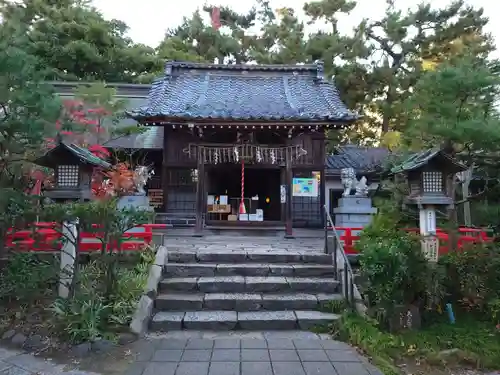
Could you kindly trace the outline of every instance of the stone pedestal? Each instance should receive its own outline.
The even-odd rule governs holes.
[[[125,196],[120,198],[117,204],[117,209],[129,209],[133,208],[136,210],[154,211],[153,207],[150,206],[148,197],[144,195],[132,195],[130,196]]]
[[[343,197],[338,200],[338,207],[333,210],[335,218],[335,227],[358,228],[363,228],[370,224],[373,215],[377,212],[376,208],[372,207],[372,202],[371,198],[350,196],[351,197]]]

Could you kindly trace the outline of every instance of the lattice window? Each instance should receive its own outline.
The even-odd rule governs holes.
[[[442,173],[433,171],[434,172],[423,172],[423,188],[424,192],[431,193],[442,193],[443,191],[443,186]]]
[[[170,213],[192,213],[196,212],[196,182],[192,180],[194,179],[194,169],[175,168],[167,170],[168,175],[168,192],[166,202],[166,211]]]
[[[58,186],[63,187],[79,187],[79,165],[61,165],[57,167],[57,178]]]
[[[292,201],[293,219],[294,225],[308,227],[313,227],[320,226],[322,222],[322,214],[320,202],[320,197],[292,197]]]

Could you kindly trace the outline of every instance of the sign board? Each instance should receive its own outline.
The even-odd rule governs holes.
[[[293,178],[292,184],[293,186],[292,195],[298,197],[318,197],[318,180],[315,178]]]
[[[282,203],[286,203],[286,187],[285,185],[281,185],[280,188],[280,202]]]

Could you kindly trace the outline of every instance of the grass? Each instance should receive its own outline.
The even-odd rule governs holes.
[[[445,366],[458,364],[470,365],[476,368],[487,368],[500,369],[500,331],[490,322],[482,321],[472,314],[462,314],[458,318],[456,324],[451,324],[443,319],[430,325],[419,331],[408,331],[401,334],[401,338],[407,348],[407,354],[422,356],[428,363]]]
[[[477,316],[463,314],[457,317],[457,323],[452,325],[441,316],[435,323],[430,324],[419,330],[401,332],[393,334],[380,330],[376,322],[350,313],[344,313],[338,324],[332,327],[334,336],[361,349],[385,375],[395,375],[403,373],[398,365],[407,361],[438,368],[451,368],[463,366],[467,367],[496,369],[500,369],[500,333],[492,323],[479,320]]]

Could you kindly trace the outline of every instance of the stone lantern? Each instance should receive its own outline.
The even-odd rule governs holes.
[[[392,174],[405,174],[409,187],[409,194],[404,200],[404,205],[415,206],[419,211],[419,223],[420,233],[423,238],[423,250],[427,258],[432,261],[437,261],[439,244],[436,236],[436,209],[441,207],[449,209],[454,207],[454,190],[453,188],[454,178],[457,173],[468,169],[467,167],[457,161],[441,149],[433,149],[418,153],[413,155],[400,165],[391,169]]]
[[[74,200],[85,201],[91,199],[91,181],[93,172],[95,168],[100,168],[104,170],[109,170],[113,166],[102,159],[94,155],[88,150],[72,144],[67,144],[60,141],[57,146],[50,150],[44,155],[34,161],[35,164],[53,169],[55,173],[55,183],[53,188],[46,189],[44,195],[57,202],[61,202]]]

